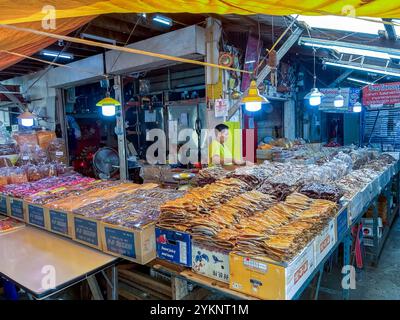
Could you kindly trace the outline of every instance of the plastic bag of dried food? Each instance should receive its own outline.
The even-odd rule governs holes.
[[[10,181],[9,179],[10,184],[18,184],[28,182],[28,178],[27,175],[23,169],[16,167],[18,168],[14,168],[10,169]]]
[[[56,135],[55,132],[51,131],[41,130],[43,131],[39,131],[35,134],[37,134],[38,143],[41,149],[46,150],[51,142],[52,140],[56,139]]]
[[[29,165],[33,163],[33,154],[32,150],[31,145],[27,144],[24,144],[20,146],[20,153],[18,163],[20,166]]]
[[[27,166],[26,170],[25,170],[27,174],[29,182],[30,181],[36,181],[41,179],[45,177],[44,175],[43,177],[41,170],[40,172],[40,167],[39,167],[35,165],[29,165],[31,166]]]
[[[46,164],[48,161],[48,156],[45,150],[38,146],[36,146],[33,153],[33,159],[35,163],[35,164],[40,165]]]
[[[37,137],[35,132],[31,132],[27,133],[15,133],[13,136],[17,143],[19,147],[22,147],[24,145],[28,145],[32,147],[33,147],[39,144],[38,143]]]
[[[8,184],[9,176],[9,169],[7,168],[0,168],[0,186],[3,186]]]
[[[63,139],[58,138],[51,141],[48,147],[48,150],[49,158],[51,162],[62,163],[67,164],[68,160],[66,156],[66,147]]]

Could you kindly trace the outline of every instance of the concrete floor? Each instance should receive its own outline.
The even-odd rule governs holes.
[[[356,289],[350,290],[350,299],[355,300],[387,300],[391,299],[400,300],[400,219],[397,217],[393,224],[392,228],[384,245],[377,267],[372,267],[368,261],[364,264],[364,268],[357,272],[356,281]],[[341,279],[340,270],[334,270],[330,273],[324,275],[322,286],[338,290],[336,293],[331,291],[327,292],[323,290],[320,292],[319,299],[328,300],[341,299]],[[302,298],[308,299],[307,291]]]

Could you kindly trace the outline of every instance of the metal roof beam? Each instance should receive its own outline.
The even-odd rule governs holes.
[[[391,24],[386,24],[385,22],[384,26],[387,34],[387,37],[389,40],[396,41],[397,39],[396,31],[393,25]],[[392,22],[392,19],[382,19],[383,21]]]
[[[348,70],[343,73],[327,87],[331,88],[335,88],[351,74],[355,70]]]

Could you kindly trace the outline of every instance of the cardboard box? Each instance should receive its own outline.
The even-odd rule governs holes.
[[[159,228],[156,227],[155,232],[157,257],[168,261],[188,267],[191,267],[192,261],[192,250],[191,235],[187,233]]]
[[[313,240],[289,263],[280,263],[266,257],[256,257],[244,256],[234,253],[230,253],[229,257],[230,261],[230,288],[237,291],[262,299],[273,300],[288,300],[292,298],[305,282],[311,274],[315,268],[315,260],[314,251],[315,245]]]
[[[100,221],[79,215],[75,214],[71,214],[72,238],[73,240],[81,243],[96,249],[101,250],[103,249],[101,238],[100,229]]]
[[[47,227],[49,231],[71,238],[72,238],[72,213],[45,208],[45,214],[48,218],[48,225]]]
[[[106,223],[100,222],[101,241],[103,245],[103,252],[116,256],[141,264],[145,264],[155,259],[156,257],[155,232],[155,224],[151,224],[147,225],[141,229],[133,229]]]
[[[11,197],[7,197],[7,209],[8,215],[18,220],[24,221],[25,222],[26,221],[26,217],[24,209],[24,203],[22,199]]]
[[[223,250],[195,242],[192,242],[192,269],[194,272],[219,281],[229,283],[229,251]]]
[[[335,223],[336,219],[335,218],[330,221],[328,225],[315,239],[315,249],[314,247],[315,255],[315,266],[319,265],[336,243],[337,240],[336,235]]]
[[[0,195],[0,213],[3,214],[7,215],[8,214],[7,209],[7,197],[3,195]]]
[[[42,206],[24,202],[24,209],[26,221],[26,223],[45,229],[48,229],[48,223],[49,225],[48,217],[46,214],[45,210]]]

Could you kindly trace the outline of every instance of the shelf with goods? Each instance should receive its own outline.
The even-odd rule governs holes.
[[[53,177],[50,184],[42,181],[6,188],[6,202],[15,199],[22,204],[23,212],[26,216],[35,215],[34,219],[24,219],[28,224],[37,225],[39,220],[44,222],[44,229],[67,236],[78,242],[140,265],[159,263],[162,250],[177,264],[185,265],[178,274],[178,278],[231,297],[271,299],[297,299],[318,274],[318,288],[325,263],[337,249],[344,242],[344,263],[350,264],[351,243],[350,228],[357,220],[350,220],[352,199],[363,193],[363,201],[381,191],[375,187],[377,181],[389,171],[389,182],[397,171],[393,169],[395,161],[380,155],[372,156],[369,151],[361,150],[352,155],[355,162],[361,157],[366,157],[365,168],[356,173],[347,170],[345,156],[341,155],[321,165],[266,163],[256,166],[239,168],[213,176],[216,181],[209,181],[210,176],[200,172],[198,176],[209,180],[205,186],[182,191],[161,188],[155,184],[138,185],[116,181],[98,181],[69,173],[76,178]],[[343,180],[350,172],[354,173],[351,182],[361,174],[361,184],[344,198],[340,198],[336,185],[344,184],[347,180]],[[296,245],[277,242],[278,251],[270,251],[275,235],[267,230],[287,233],[293,231],[296,237],[291,238]],[[185,222],[190,228],[179,228],[184,210],[189,210],[190,219]],[[331,185],[315,182],[319,176],[325,179],[336,177],[338,183],[330,181]],[[177,219],[173,214],[166,220],[164,214],[166,210],[178,209]],[[166,230],[166,221],[170,224],[170,235],[156,230]],[[271,279],[266,271],[277,270]],[[262,219],[275,216],[277,222]],[[218,241],[213,235],[225,235]],[[262,282],[264,292],[257,292]],[[236,237],[243,242],[230,242]],[[348,298],[349,292],[343,292],[344,297]],[[189,195],[189,201],[181,201]],[[250,246],[246,245],[248,241],[254,241]],[[257,224],[263,227],[258,230]],[[280,253],[274,256],[269,253]],[[258,221],[255,225],[250,221]],[[177,252],[182,255],[174,256]]]
[[[297,276],[296,283],[297,287],[293,288],[286,287],[290,279],[279,280],[275,277],[269,281],[262,281],[254,275],[257,273],[250,270],[258,269],[259,274],[272,267],[268,267],[269,263],[278,267],[280,263],[268,257],[268,253],[265,257],[258,258],[257,255],[249,254],[243,254],[244,259],[234,261],[230,258],[229,269],[230,278],[236,274],[244,275],[249,269],[250,275],[245,276],[247,281],[253,284],[248,288],[242,288],[240,282],[230,280],[230,288],[242,293],[246,293],[256,297],[267,299],[288,299],[297,298],[304,289],[319,272],[322,275],[324,264],[337,249],[340,243],[344,243],[344,261],[346,265],[350,264],[351,246],[351,239],[350,226],[355,223],[350,218],[350,212],[346,210],[346,218],[339,224],[337,220],[333,222],[336,230],[336,237],[332,237],[333,241],[328,241],[328,233],[316,234],[304,249],[304,255],[310,257],[307,261],[301,260],[293,272]],[[194,220],[197,223],[186,229],[187,227],[181,229],[180,225],[185,226],[191,221],[182,222],[181,213],[177,215],[176,219],[172,216],[164,221],[162,216],[158,228],[168,230],[169,234],[160,232],[156,235],[158,248],[157,249],[159,258],[163,258],[179,264],[183,264],[188,268],[192,268],[191,272],[198,273],[198,266],[189,265],[189,252],[192,251],[192,264],[195,259],[202,260],[204,253],[201,251],[194,250],[196,239],[199,235],[199,230],[203,232],[204,236],[204,240],[209,238],[209,245],[212,246],[214,239],[206,237],[207,233],[212,232],[209,227],[213,228],[214,220],[210,223],[205,218],[209,215],[203,215],[204,222],[199,221],[193,208],[189,209],[193,203],[189,200],[187,204],[183,203],[176,203],[177,208],[181,208],[177,212],[184,210],[185,206],[192,212],[188,215],[194,215]],[[339,186],[349,184],[347,195],[339,201],[344,208],[349,204],[354,206],[353,198],[355,198],[364,202],[369,200],[373,191],[379,193],[381,188],[376,188],[376,184],[375,180],[380,178],[380,176],[392,176],[398,172],[391,167],[398,167],[390,164],[381,166],[378,162],[374,163],[375,160],[370,161],[372,155],[367,155],[364,160],[356,157],[353,159],[356,166],[350,178],[346,178],[347,172],[336,178],[339,183],[333,183]],[[225,176],[218,171],[219,179],[213,179],[219,181],[228,178],[238,178],[246,182],[257,180],[256,175],[260,174],[259,178],[263,179],[262,174],[256,172],[261,166],[254,168],[253,177],[245,177],[247,169],[243,168],[236,170],[234,174]],[[271,288],[259,294],[257,288],[261,287],[266,283],[268,284],[274,281],[282,281],[280,285],[283,285],[284,294],[279,287]],[[291,165],[291,169],[296,168],[292,176],[298,175],[300,176],[310,168],[305,165],[297,165]],[[274,164],[266,161],[266,167],[276,166],[281,171],[285,171],[286,175],[290,175],[290,170],[284,170],[284,166],[289,166],[289,164]],[[280,172],[271,173],[267,171],[269,177],[273,177],[280,182],[284,181],[288,176],[282,176]],[[212,184],[212,168],[209,173],[200,172],[199,175]],[[312,168],[321,171],[317,174],[325,174],[321,170],[321,166],[329,172],[330,163]],[[322,256],[315,253],[320,248],[325,248],[328,247]],[[303,255],[303,251],[300,251],[294,256],[292,261],[294,261]],[[239,264],[243,266],[237,270],[231,271],[233,266]],[[239,256],[236,252],[241,251],[236,247],[233,254],[229,253],[230,256]],[[202,193],[207,194],[208,190],[202,190],[197,190],[200,198]],[[174,208],[174,204],[167,204],[166,208],[170,211]],[[342,294],[345,299],[349,298],[348,290]],[[280,189],[277,195],[281,196],[286,193]],[[214,208],[219,206],[214,205],[208,212],[212,214]],[[284,268],[291,266],[291,263],[283,264]],[[212,281],[213,276],[206,273],[207,277]],[[243,203],[244,207],[249,206],[251,209],[251,204]],[[206,262],[210,261],[210,257],[204,258]],[[217,260],[224,261],[224,258],[217,257]],[[363,197],[357,197],[358,193],[363,194]],[[337,234],[337,230],[341,230],[340,236]],[[296,172],[301,167],[302,173]],[[224,210],[220,210],[220,215],[223,215]],[[193,240],[191,235],[194,230],[196,230],[193,235]],[[181,251],[185,257],[182,259]],[[293,195],[293,190],[288,193]],[[397,163],[393,158],[389,163],[393,161]],[[225,210],[229,211],[229,205]],[[195,258],[197,254],[201,258]],[[269,189],[264,188],[263,192]],[[315,248],[313,253],[311,248]],[[303,267],[308,264],[308,268]],[[304,276],[300,282],[298,280]],[[209,200],[204,199],[205,203]],[[366,150],[360,150],[361,153]],[[279,295],[275,293],[280,291]],[[330,225],[327,223],[326,228]],[[380,180],[385,181],[386,178]],[[269,190],[274,193],[276,191]],[[326,245],[330,242],[330,246]],[[364,168],[363,162],[366,166]],[[221,263],[225,266],[227,264]]]

